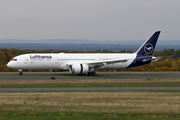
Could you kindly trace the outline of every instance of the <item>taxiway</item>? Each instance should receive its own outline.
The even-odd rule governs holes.
[[[59,78],[180,78],[180,73],[175,73],[177,72],[171,73],[157,73],[159,72],[155,73],[156,72],[150,73],[152,72],[148,73],[119,73],[121,72],[115,73],[103,73],[97,72],[97,76],[78,75],[76,75],[68,73],[48,73],[44,72],[40,73],[29,73],[24,72],[24,75],[19,75],[19,73],[15,72],[17,73],[0,73],[0,78],[52,78],[50,77]]]

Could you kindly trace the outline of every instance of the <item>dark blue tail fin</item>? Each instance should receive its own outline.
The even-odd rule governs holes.
[[[136,55],[145,55],[152,56],[154,50],[159,36],[160,32],[161,31],[156,31],[142,46],[138,49],[136,53],[138,54]]]

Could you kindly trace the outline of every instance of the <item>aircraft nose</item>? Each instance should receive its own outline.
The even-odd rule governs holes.
[[[8,61],[7,67],[12,68],[14,67],[13,63],[10,61],[9,63]]]
[[[9,61],[7,64],[7,67],[10,67],[11,65],[11,63]]]

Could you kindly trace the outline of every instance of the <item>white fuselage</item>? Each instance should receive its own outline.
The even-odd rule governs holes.
[[[124,54],[116,53],[112,54],[92,53],[87,53],[75,54],[77,53],[69,54],[62,53],[56,54],[47,54],[38,53],[34,54],[26,54],[20,55],[15,57],[16,61],[10,61],[7,66],[12,66],[10,67],[15,69],[32,70],[44,70],[49,69],[53,70],[66,69],[68,70],[68,68],[67,64],[76,63],[81,63],[85,64],[88,62],[92,62],[108,60],[121,59],[125,58],[130,60],[125,62],[121,62],[108,65],[104,65],[104,66],[97,69],[122,69],[126,68],[133,62],[136,57],[136,55],[135,53],[131,54]]]

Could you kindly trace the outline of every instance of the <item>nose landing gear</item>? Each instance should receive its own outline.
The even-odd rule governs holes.
[[[19,73],[20,71],[19,75],[23,75],[22,69],[18,69]]]
[[[19,75],[23,75],[23,72],[20,72]]]

